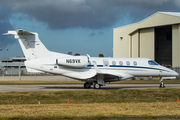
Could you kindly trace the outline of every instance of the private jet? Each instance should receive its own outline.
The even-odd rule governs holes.
[[[33,70],[40,71],[53,74],[57,74],[72,78],[77,80],[84,81],[84,88],[91,88],[91,86],[94,86],[94,89],[99,89],[103,86],[108,82],[114,82],[129,79],[135,77],[161,77],[161,82],[160,87],[164,87],[163,80],[170,77],[175,77],[179,75],[178,73],[168,68],[162,66],[150,59],[146,58],[124,58],[92,57],[88,56],[90,55],[80,56],[75,56],[49,51],[43,44],[40,40],[37,33],[33,32],[30,32],[20,29],[21,30],[9,31],[4,35],[13,35],[18,40],[26,59],[25,64],[26,67],[29,72],[33,69]]]

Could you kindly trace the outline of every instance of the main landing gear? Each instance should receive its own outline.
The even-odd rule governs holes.
[[[84,82],[84,88],[91,88],[91,85],[94,85],[90,82],[86,82],[85,84]]]
[[[159,88],[165,88],[165,86],[163,82],[164,79],[162,77],[160,81],[161,82]]]
[[[84,88],[86,89],[91,88],[91,84],[92,86],[93,84],[92,82],[87,82],[85,83],[84,84]],[[95,89],[100,89],[101,87],[101,85],[96,82],[95,84],[94,82],[94,90]]]

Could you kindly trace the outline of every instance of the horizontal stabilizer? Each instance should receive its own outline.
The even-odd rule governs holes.
[[[18,29],[20,30],[12,31],[8,31],[8,33],[4,33],[3,35],[18,35],[16,34],[23,35],[34,35],[34,33],[22,30],[23,29]]]
[[[41,58],[51,57],[51,54],[39,39],[38,34],[34,32],[30,32],[20,29],[19,30],[11,31],[7,31],[9,32],[3,35],[14,35],[15,38],[18,39],[19,42],[25,56],[27,61],[30,60],[34,59]]]
[[[17,34],[24,35],[34,35],[34,33],[22,30],[16,30]]]
[[[8,31],[8,33],[4,33],[3,35],[17,35],[16,31]]]

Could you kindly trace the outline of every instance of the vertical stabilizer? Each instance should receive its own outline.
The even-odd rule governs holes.
[[[19,42],[24,54],[26,58],[26,60],[30,60],[34,59],[47,57],[51,57],[51,53],[50,52],[43,44],[39,39],[38,34],[33,32],[29,32],[22,30],[18,30],[14,31],[8,31],[7,35],[14,35],[15,38],[18,39]]]

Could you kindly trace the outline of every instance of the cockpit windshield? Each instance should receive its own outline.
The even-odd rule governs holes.
[[[156,61],[150,60],[148,62],[149,65],[158,65],[158,63],[154,62]]]

